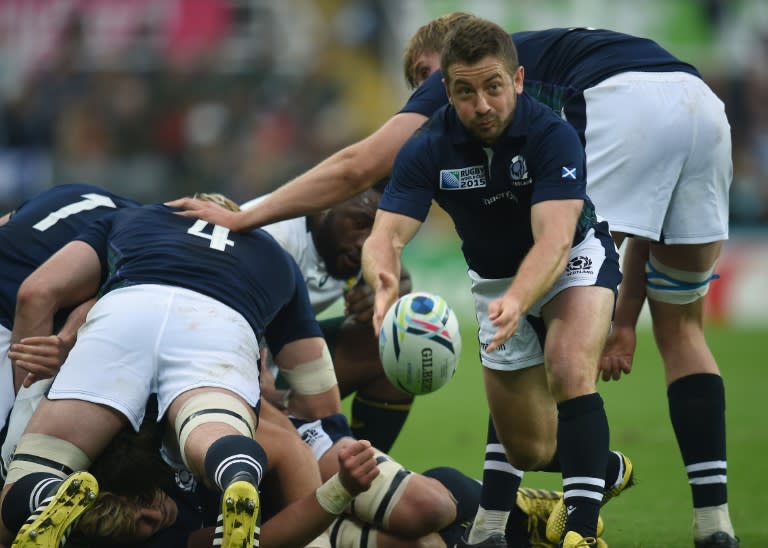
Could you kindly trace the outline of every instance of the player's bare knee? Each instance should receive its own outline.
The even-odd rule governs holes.
[[[51,436],[43,434],[32,433],[22,435],[16,448],[13,459],[9,467],[6,482],[7,486],[30,474],[38,472],[46,472],[63,479],[73,472],[88,469],[91,463],[87,455],[79,448],[70,442]],[[56,455],[56,461],[50,459],[49,455]]]
[[[500,440],[505,448],[508,462],[515,468],[522,471],[535,470],[551,461],[552,455],[554,454],[556,442],[554,436],[549,437],[535,433],[516,432],[513,436],[500,436]]]
[[[646,264],[646,294],[650,300],[664,303],[680,305],[692,303],[704,297],[707,293],[711,281],[720,277],[714,273],[714,265],[705,271],[689,271],[670,267],[664,264],[651,253]]]
[[[175,429],[181,456],[184,464],[192,469],[186,444],[193,431],[200,426],[218,423],[227,425],[242,435],[254,438],[256,428],[252,418],[250,409],[238,398],[230,394],[219,391],[204,391],[191,396],[180,408],[175,418]]]
[[[410,538],[417,538],[442,529],[452,523],[456,517],[456,502],[448,490],[435,479],[413,473],[399,502],[393,509],[390,519],[390,529]]]

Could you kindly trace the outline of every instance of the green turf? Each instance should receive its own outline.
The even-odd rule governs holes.
[[[683,467],[669,422],[661,363],[649,330],[640,331],[633,373],[619,382],[601,383],[600,390],[605,400],[611,428],[612,447],[630,454],[637,471],[638,485],[606,506],[603,515],[606,521],[605,538],[612,547],[626,548],[647,547],[691,547],[691,499]],[[768,521],[763,521],[762,512],[768,499],[768,430],[762,397],[766,394],[765,351],[768,346],[768,330],[749,330],[708,327],[710,344],[726,380],[730,510],[742,547],[768,547]],[[477,358],[477,345],[472,329],[465,331],[463,357],[455,378],[439,392],[417,398],[411,415],[391,454],[416,472],[439,465],[453,466],[474,477],[481,477],[487,414]],[[560,477],[554,474],[531,473],[526,475],[524,484],[560,489]]]

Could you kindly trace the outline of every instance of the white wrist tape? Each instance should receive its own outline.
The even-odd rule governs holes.
[[[315,490],[317,500],[321,507],[327,512],[334,515],[339,515],[348,507],[353,497],[342,485],[337,473]]]

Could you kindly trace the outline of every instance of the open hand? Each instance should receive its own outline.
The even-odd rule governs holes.
[[[187,197],[178,199],[165,203],[166,206],[183,209],[184,210],[176,213],[179,215],[192,218],[198,218],[217,225],[223,226],[236,231],[240,230],[239,222],[239,214],[231,211],[220,206],[213,202],[206,200],[201,200]]]

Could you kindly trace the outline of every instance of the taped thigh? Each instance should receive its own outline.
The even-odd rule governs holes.
[[[377,534],[376,529],[366,524],[362,524],[340,515],[332,524],[329,529],[330,533],[330,541],[332,548],[374,548],[377,546],[376,539]]]
[[[280,368],[279,370],[281,374],[286,380],[292,390],[298,394],[305,395],[310,395],[319,394],[325,392],[337,384],[337,381],[331,355],[326,345],[324,345],[320,357],[298,365],[290,369]]]
[[[7,484],[13,483],[25,476],[37,472],[44,472],[51,473],[62,479],[79,470],[87,470],[91,463],[90,459],[80,448],[69,442],[56,437],[43,434],[32,433],[23,435],[20,439],[8,470]]]
[[[694,302],[703,297],[707,294],[711,280],[718,279],[719,275],[713,274],[714,264],[709,270],[701,272],[694,272],[677,269],[664,265],[651,253],[645,267],[646,273],[646,292],[649,299],[660,302],[682,305]]]
[[[232,427],[244,436],[254,439],[256,427],[252,419],[249,408],[234,396],[218,391],[202,392],[191,397],[183,404],[177,415],[175,422],[175,428],[181,455],[185,465],[189,467],[184,449],[187,440],[192,431],[200,425],[208,423],[225,423]]]
[[[373,481],[369,489],[355,497],[350,506],[350,513],[362,521],[389,530],[389,522],[392,511],[400,499],[411,476],[411,472],[405,469],[399,464],[383,453],[377,450],[376,459],[380,473]]]

